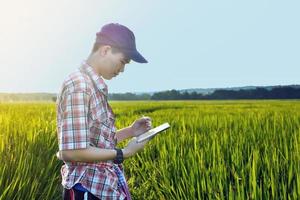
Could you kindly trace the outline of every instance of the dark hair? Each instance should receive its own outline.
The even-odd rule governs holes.
[[[101,46],[104,46],[104,44],[97,43],[95,42],[92,49],[92,53],[96,52]],[[112,53],[122,53],[122,51],[118,48],[110,45],[112,49]]]

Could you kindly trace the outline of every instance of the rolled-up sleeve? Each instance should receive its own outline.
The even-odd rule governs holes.
[[[90,141],[89,136],[89,128],[88,119],[89,105],[90,95],[83,91],[81,92],[76,91],[65,95],[61,105],[60,121],[59,146],[59,150],[76,149],[80,149],[88,147]]]

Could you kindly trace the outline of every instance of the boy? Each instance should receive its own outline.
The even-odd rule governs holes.
[[[70,74],[64,81],[57,99],[57,130],[59,146],[58,158],[63,160],[64,164],[61,169],[63,192],[63,199],[73,200],[86,199],[99,199],[103,200],[108,199],[131,199],[127,184],[124,175],[123,160],[132,156],[143,149],[148,140],[138,144],[135,137],[151,129],[151,119],[148,117],[143,117],[133,122],[131,126],[122,129],[117,131],[114,124],[115,120],[115,116],[107,100],[108,91],[104,79],[109,80],[116,76],[123,71],[126,64],[133,60],[140,63],[147,63],[147,60],[137,51],[133,32],[125,26],[115,23],[111,23],[102,27],[100,31],[96,34],[96,40],[92,51],[86,60],[84,60],[78,70]],[[115,148],[118,143],[133,136],[133,138],[124,149]]]

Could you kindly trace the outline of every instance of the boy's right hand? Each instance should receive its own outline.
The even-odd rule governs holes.
[[[138,141],[137,143],[137,137],[133,137],[129,142],[127,146],[124,148],[123,149],[123,154],[124,158],[128,158],[134,155],[143,149],[145,145],[150,139],[148,139],[144,141],[139,143]]]

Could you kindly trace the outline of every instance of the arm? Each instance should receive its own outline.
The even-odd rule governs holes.
[[[60,103],[58,114],[60,116],[60,120],[58,124],[59,152],[56,157],[65,161],[92,162],[108,160],[113,160],[116,156],[116,151],[113,149],[102,149],[94,147],[93,148],[90,144],[89,115],[88,111],[89,109],[89,104],[91,96],[88,92],[76,85],[74,91],[65,94]]]
[[[89,148],[82,149],[68,150],[63,150],[58,152],[61,154],[57,154],[57,157],[65,161],[69,161],[86,162],[93,162],[110,160],[114,160],[116,156],[116,150],[112,149],[105,149],[89,146],[87,147]],[[128,153],[126,149],[122,149],[124,157],[124,158],[128,158],[129,157]]]
[[[147,131],[151,129],[151,119],[152,118],[143,116],[143,117],[139,119],[134,121],[131,125],[118,131],[117,131],[116,135],[117,139],[117,143],[119,143],[128,138],[135,137],[136,137]]]
[[[127,127],[117,131],[116,134],[117,139],[117,143],[119,143],[126,139],[133,137],[133,131],[131,126],[129,126]]]
[[[88,110],[90,95],[84,91],[76,91],[66,95],[61,106],[61,108],[58,113],[61,117],[61,121],[58,124],[60,128],[58,129],[59,149],[60,151],[55,155],[60,159],[66,161],[91,162],[107,160],[113,160],[116,156],[116,151],[112,149],[104,149],[90,146],[89,141]],[[123,150],[124,158],[128,158],[136,153],[143,148],[146,143],[147,142],[137,143],[135,137]],[[136,134],[138,129],[132,128],[135,131],[131,131],[131,127],[135,126],[131,126],[116,132],[116,139],[121,141]]]

